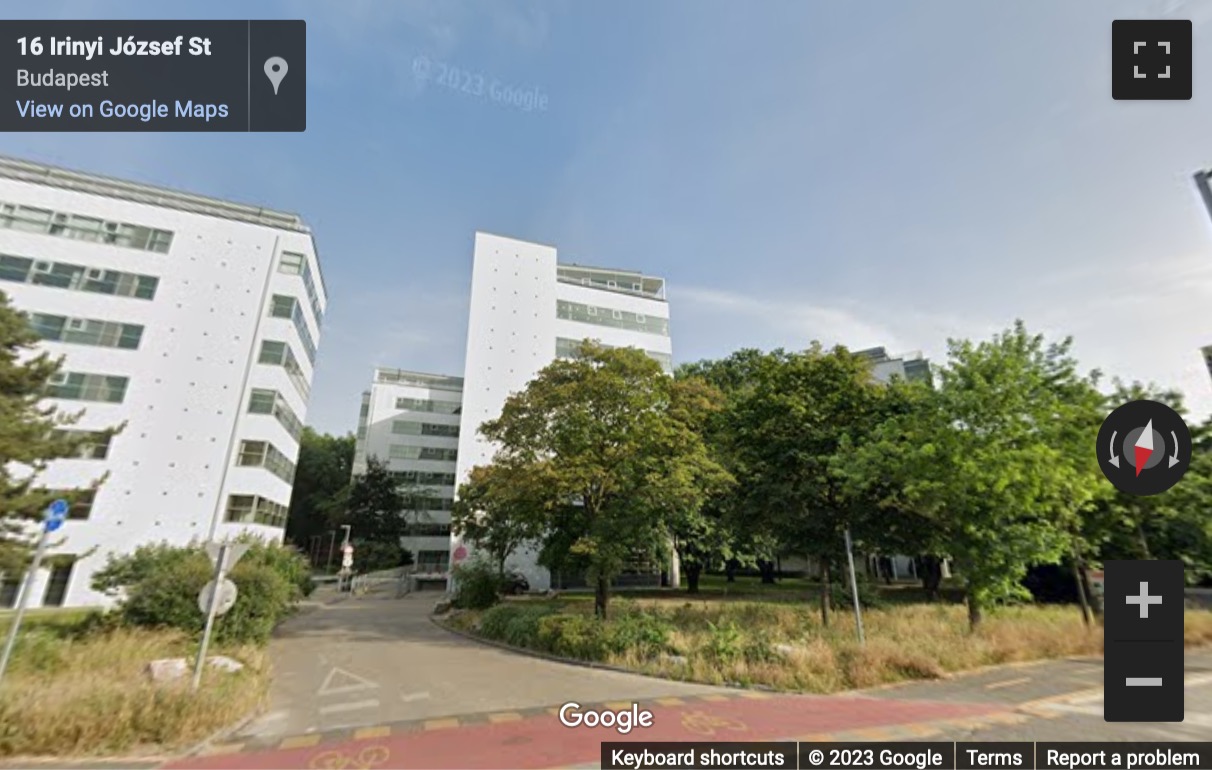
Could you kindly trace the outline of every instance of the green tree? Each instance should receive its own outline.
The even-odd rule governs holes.
[[[504,574],[506,558],[527,541],[537,539],[542,533],[538,528],[539,519],[531,514],[534,508],[543,505],[543,497],[539,490],[529,489],[525,466],[520,468],[503,463],[472,468],[468,482],[460,487],[452,512],[452,531],[486,553],[499,574]]]
[[[301,439],[286,531],[286,539],[305,551],[310,550],[313,537],[323,535],[332,529],[334,521],[342,515],[348,501],[355,447],[354,435],[336,436],[319,433],[309,427],[304,429]]]
[[[918,392],[911,409],[880,424],[871,441],[856,447],[846,467],[855,480],[882,478],[891,482],[885,504],[929,518],[939,530],[964,582],[971,628],[978,628],[985,609],[999,602],[1024,597],[1021,581],[1030,565],[1058,562],[1073,544],[1062,515],[1073,502],[1065,499],[1076,488],[1069,460],[1063,456],[1071,447],[1058,430],[1058,415],[1066,414],[1066,388],[1057,386],[1057,372],[1069,372],[1069,341],[1048,345],[1042,336],[1029,334],[1021,321],[987,342],[949,341],[949,363],[940,369],[938,389]]]
[[[43,403],[49,379],[61,370],[61,359],[52,358],[45,351],[35,353],[39,337],[31,330],[28,317],[13,307],[5,293],[0,290],[0,573],[19,574],[24,571],[37,535],[31,524],[41,518],[45,509],[58,496],[73,502],[88,490],[49,490],[39,485],[41,474],[52,460],[77,456],[82,448],[97,439],[72,429],[84,412],[67,414]],[[122,425],[101,432],[111,435],[121,431]],[[104,481],[103,477],[92,482],[94,489]]]
[[[355,476],[349,490],[345,509],[335,521],[336,526],[348,525],[351,529],[351,538],[364,541],[379,542],[392,542],[398,545],[407,532],[410,514],[415,500],[415,492],[408,486],[400,483],[382,460],[370,457],[364,472]]]
[[[508,398],[500,417],[481,426],[481,433],[499,447],[493,462],[513,469],[509,475],[523,478],[526,491],[541,490],[543,505],[533,508],[536,529],[550,534],[556,524],[578,526],[570,550],[585,557],[595,589],[595,612],[600,618],[607,615],[610,583],[638,553],[656,556],[668,546],[671,522],[701,508],[714,485],[725,482],[727,475],[709,454],[691,413],[709,407],[701,388],[691,387],[664,374],[657,362],[635,348],[608,349],[586,340],[575,359],[553,361],[524,390]],[[579,508],[580,516],[562,516],[570,504]]]

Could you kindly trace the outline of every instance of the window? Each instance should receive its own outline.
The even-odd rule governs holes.
[[[42,606],[62,606],[66,596],[74,566],[74,558],[70,559],[63,557],[59,557],[52,567],[43,598]]]
[[[568,359],[577,357],[582,341],[565,338],[556,338],[556,357]],[[673,372],[672,358],[670,354],[649,350],[643,350],[646,355],[661,364],[663,370],[667,373]],[[593,340],[596,344],[610,350],[613,346],[605,345],[599,341]]]
[[[21,231],[59,236],[77,240],[95,242],[162,253],[169,251],[173,237],[172,232],[132,224],[108,221],[88,216],[71,214],[5,203],[0,205],[0,228],[7,228]]]
[[[389,448],[389,459],[402,460],[416,459],[453,462],[457,460],[457,448],[424,447],[392,444]]]
[[[10,609],[15,607],[23,580],[24,575],[10,575],[6,573],[0,575],[0,608]]]
[[[297,302],[293,297],[278,295],[273,295],[271,302],[271,308],[270,313],[271,317],[286,318],[290,319]]]
[[[124,399],[130,378],[125,377],[75,372],[60,372],[47,386],[46,395],[51,398],[100,402],[107,403],[121,403]]]
[[[449,557],[449,550],[441,550],[439,551],[419,551],[417,555],[417,566],[416,571],[422,573],[441,573],[446,571]]]
[[[241,442],[240,450],[237,456],[236,465],[243,466],[264,467],[289,484],[293,482],[296,469],[294,463],[284,454],[270,443],[266,441],[246,441]]]
[[[420,537],[436,537],[449,536],[451,532],[451,524],[429,523],[410,523],[405,526],[405,536]]]
[[[410,498],[406,502],[406,506],[410,509],[420,511],[431,511],[436,512],[452,510],[453,500],[450,498],[446,498],[431,496],[415,496]]]
[[[302,397],[306,400],[309,396],[310,385],[291,349],[285,342],[269,340],[263,340],[258,359],[258,363],[283,366],[294,385]]]
[[[61,490],[52,490],[55,497],[60,497],[70,501],[67,519],[72,520],[89,520],[95,501],[96,489],[63,489]]]
[[[54,438],[80,441],[75,458],[95,460],[106,459],[113,436],[109,432],[62,429],[53,431]]]
[[[228,523],[259,524],[280,528],[285,526],[287,514],[287,507],[262,497],[254,495],[229,495],[225,518]]]
[[[401,397],[397,398],[395,406],[397,410],[407,410],[456,415],[461,413],[461,402]]]
[[[646,323],[646,315],[637,313],[635,317],[636,318],[636,322],[642,324]]]
[[[150,300],[154,298],[158,285],[158,277],[94,268],[68,263],[35,261],[31,258],[0,254],[0,280],[54,287],[86,292],[129,297]]]
[[[252,389],[250,397],[248,412],[256,414],[272,414],[278,421],[296,441],[300,440],[303,430],[303,424],[281,394],[274,390],[262,389]]]
[[[397,471],[390,473],[399,483],[436,486],[453,486],[455,482],[455,474],[451,473],[422,471]]]
[[[623,317],[622,311],[616,309],[612,311],[612,317],[616,320],[621,320]]]
[[[396,434],[453,437],[458,437],[460,428],[456,425],[444,425],[401,420],[397,420],[392,422],[392,432]]]
[[[557,301],[557,318],[566,320],[637,331],[669,337],[668,319],[659,317],[648,319],[644,313],[636,313],[605,307],[598,307],[562,300]]]
[[[144,327],[140,325],[128,324],[92,319],[71,318],[45,314],[31,313],[30,318],[31,328],[44,340],[133,350],[138,348]]]
[[[304,255],[287,252],[283,252],[280,256],[279,261],[279,272],[295,275],[301,275],[306,264],[306,259]]]

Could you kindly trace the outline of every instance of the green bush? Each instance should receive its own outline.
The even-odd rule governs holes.
[[[864,608],[876,608],[882,605],[883,601],[876,586],[864,574],[860,573],[856,575],[860,605]],[[831,582],[831,604],[834,609],[843,611],[854,607],[848,574],[841,580]]]
[[[456,587],[452,603],[454,607],[462,609],[488,609],[499,602],[503,586],[502,579],[495,567],[486,560],[474,558],[466,563],[454,567],[453,571]]]
[[[355,540],[352,544],[354,548],[354,569],[363,573],[395,569],[411,563],[411,552],[402,548],[398,542]]]
[[[197,595],[213,577],[214,567],[204,549],[198,545],[181,546],[159,543],[141,546],[132,553],[117,557],[111,556],[105,567],[94,575],[93,587],[119,598],[116,614],[121,623],[136,626],[177,628],[192,634],[202,631],[206,620],[198,606]],[[228,642],[265,642],[278,623],[291,613],[299,601],[314,589],[306,559],[294,548],[247,539],[249,548],[228,575],[237,588],[238,598],[232,609],[215,624],[215,639]],[[92,622],[105,628],[114,624],[109,618]]]
[[[717,625],[708,621],[710,633],[706,642],[704,652],[711,658],[721,663],[733,663],[745,654],[746,646],[743,632],[731,621]]]
[[[593,616],[582,614],[560,614],[539,618],[536,638],[542,649],[556,655],[590,661],[605,661],[611,651],[605,624]]]
[[[669,638],[673,628],[668,620],[654,611],[646,612],[637,612],[618,614],[606,624],[609,630],[607,641],[611,652],[620,655],[627,653],[633,653],[645,658],[655,657],[669,649]]]

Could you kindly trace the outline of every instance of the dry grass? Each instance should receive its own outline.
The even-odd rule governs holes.
[[[827,693],[911,680],[940,678],[950,673],[990,665],[1080,655],[1102,655],[1102,628],[1086,629],[1075,607],[1025,606],[1004,608],[989,614],[979,632],[969,633],[965,607],[952,604],[896,604],[864,612],[867,645],[858,645],[851,614],[836,612],[830,627],[823,627],[815,607],[777,602],[697,601],[670,608],[672,603],[645,599],[618,599],[612,606],[612,620],[597,629],[607,642],[601,661],[671,678],[716,684],[764,685],[782,690]],[[656,617],[666,630],[666,654],[643,653],[616,640],[627,638],[626,628],[637,616]],[[1186,618],[1186,642],[1191,646],[1212,643],[1212,611],[1189,611]],[[587,613],[593,608],[586,602],[514,602],[497,611]],[[478,615],[462,613],[455,622],[464,629],[479,630]]]
[[[191,656],[197,647],[179,632],[122,629],[78,638],[34,625],[23,630],[17,650],[0,691],[0,756],[135,754],[185,746],[203,739],[244,716],[261,703],[268,686],[267,666],[261,652],[254,647],[219,651],[245,663],[246,669],[235,674],[208,671],[198,693],[191,692],[189,679],[169,684],[153,684],[146,675],[146,663],[157,658]]]

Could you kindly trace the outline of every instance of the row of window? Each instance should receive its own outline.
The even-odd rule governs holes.
[[[461,402],[455,401],[423,399],[417,398],[400,397],[396,399],[395,408],[399,410],[404,410],[456,415],[461,413]]]
[[[252,389],[249,403],[248,412],[256,414],[272,414],[286,430],[296,441],[300,441],[303,431],[303,426],[302,422],[280,393],[274,390],[266,389]]]
[[[392,424],[392,434],[452,437],[459,437],[459,426],[417,422],[404,420],[394,420]]]
[[[225,518],[228,523],[259,524],[281,528],[285,527],[288,510],[286,506],[256,495],[229,495]]]
[[[272,317],[291,319],[293,323],[310,361],[314,364],[317,350],[312,336],[307,324],[300,304],[296,298],[283,295],[273,295],[271,303],[270,313]]]
[[[556,358],[575,358],[583,341],[564,338],[556,338]],[[645,354],[659,363],[664,371],[671,374],[673,370],[672,356],[666,353],[656,351],[644,350]],[[597,342],[601,346],[608,349],[614,347]]]
[[[75,318],[39,313],[29,314],[31,329],[44,340],[133,350],[138,348],[144,328],[140,325],[115,322],[96,319]]]
[[[174,235],[168,231],[131,224],[13,204],[3,203],[0,207],[0,227],[21,231],[60,236],[76,240],[95,242],[161,253],[168,253]]]
[[[323,314],[319,299],[318,293],[308,260],[305,255],[291,252],[282,252],[279,261],[279,271],[287,274],[300,275],[303,281],[313,312],[318,328],[322,325]]]
[[[71,579],[74,566],[74,557],[59,556],[50,569],[50,574],[43,594],[42,607],[63,606]],[[24,585],[24,575],[12,575],[2,574],[0,578],[0,608],[10,609],[16,606],[22,585]]]
[[[455,474],[451,473],[422,471],[394,471],[390,474],[401,483],[424,485],[453,486],[455,482]]]
[[[452,511],[453,499],[433,496],[412,496],[407,499],[406,504],[407,508],[418,511]]]
[[[46,395],[51,398],[109,403],[121,403],[124,399],[129,383],[129,378],[125,377],[91,373],[73,372],[58,372],[52,376],[47,386]]]
[[[30,258],[0,254],[0,280],[62,288],[72,290],[137,298],[149,300],[154,299],[159,279],[155,277],[67,263],[34,260]]]
[[[659,297],[663,288],[663,280],[650,278],[632,273],[613,272],[581,269],[573,266],[559,266],[557,270],[557,278],[560,282],[585,286]]]
[[[407,445],[390,445],[389,450],[389,459],[402,460],[416,459],[423,460],[457,461],[457,448],[422,447]]]
[[[440,551],[419,551],[416,555],[416,572],[423,573],[442,573],[446,572],[449,561],[449,550],[442,550]]]
[[[409,523],[405,528],[404,535],[414,537],[426,537],[449,536],[451,532],[451,524],[427,523]]]
[[[77,447],[75,459],[83,459],[98,460],[107,458],[113,434],[105,431],[92,431],[73,429],[58,429],[53,432],[55,439],[69,439],[82,441]]]
[[[281,341],[263,340],[258,359],[258,363],[283,366],[292,382],[305,401],[309,398],[310,387],[301,367],[288,344]]]
[[[608,327],[619,328],[669,337],[669,328],[668,319],[605,307],[559,300],[557,304],[557,318]]]
[[[242,440],[236,461],[236,465],[246,467],[263,467],[289,484],[293,484],[296,468],[294,463],[271,443],[267,441]]]

